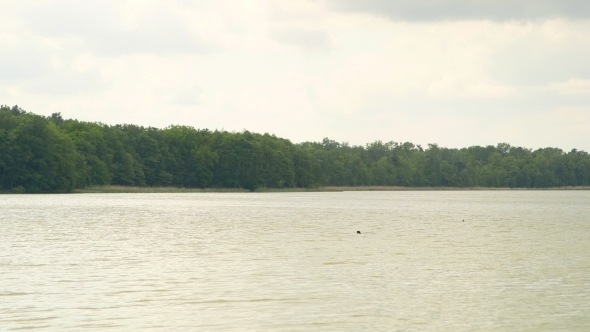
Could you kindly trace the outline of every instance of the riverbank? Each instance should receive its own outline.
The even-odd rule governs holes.
[[[108,185],[110,186],[94,186],[81,189],[74,189],[72,193],[209,193],[207,192],[231,193],[250,192],[249,190],[237,188],[190,188],[168,187],[148,187],[126,186]]]
[[[412,187],[390,186],[359,186],[353,187],[325,186],[327,187],[309,188],[259,188],[254,190],[254,192],[263,193],[278,192],[276,193],[293,192],[334,192],[357,191],[481,191],[514,190],[590,190],[590,186],[568,187],[536,188],[515,188],[503,187],[499,188],[487,187]],[[188,188],[166,187],[144,187],[122,186],[94,186],[82,189],[75,189],[72,193],[242,193],[251,192],[250,190],[238,188]]]
[[[73,193],[248,193],[253,191],[241,188],[190,188],[168,187],[147,187],[125,186],[116,186],[110,185],[108,186],[96,186],[73,190]],[[330,191],[346,191],[336,187],[323,187],[319,188],[259,188],[254,190],[253,192],[307,192]]]
[[[277,193],[300,192],[336,192],[359,191],[512,191],[519,190],[524,191],[537,190],[590,190],[590,186],[572,186],[562,187],[540,188],[478,187],[413,187],[391,186],[329,186],[313,188],[258,188],[253,191],[241,188],[190,188],[168,187],[146,187],[126,186],[110,185],[108,186],[95,186],[79,189],[74,189],[71,193],[77,194],[84,193],[248,193],[252,192],[259,193]],[[24,189],[18,188],[16,190],[8,191],[0,191],[0,194],[29,194]]]
[[[568,186],[560,187],[538,188],[521,188],[499,187],[413,187],[391,186],[366,186],[346,187],[328,186],[321,188],[321,191],[482,191],[523,190],[590,190],[590,186]]]

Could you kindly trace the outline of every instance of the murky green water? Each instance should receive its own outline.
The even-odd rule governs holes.
[[[590,331],[590,191],[469,191],[465,192],[373,192],[253,194],[105,194],[0,196],[0,330],[95,331],[424,331]]]

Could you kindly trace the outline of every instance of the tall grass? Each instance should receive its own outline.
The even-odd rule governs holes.
[[[250,192],[246,189],[234,188],[190,188],[168,187],[143,187],[129,186],[110,185],[106,186],[94,186],[81,189],[75,189],[73,193],[197,193],[220,192]]]

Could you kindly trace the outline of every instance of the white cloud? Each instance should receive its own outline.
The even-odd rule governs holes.
[[[519,145],[533,148],[554,147],[558,147],[568,151],[574,148],[582,149],[588,151],[588,137],[587,133],[590,131],[590,108],[586,107],[559,107],[559,108],[543,112],[539,112],[533,116],[516,113],[507,117],[503,124],[495,124],[490,127],[490,132],[495,136],[500,135],[504,135],[506,142],[510,142],[513,145]]]
[[[561,7],[545,12],[559,14],[560,19],[510,20],[481,20],[477,13],[466,19],[410,19],[394,21],[371,10],[334,10],[324,1],[275,1],[267,0],[202,2],[182,1],[45,1],[5,3],[0,18],[4,25],[1,32],[0,71],[0,104],[17,104],[29,111],[47,115],[59,111],[66,117],[109,123],[132,123],[162,127],[173,124],[275,133],[295,141],[318,140],[326,136],[360,145],[375,139],[412,141],[423,144],[437,142],[442,145],[461,146],[509,141],[530,143],[545,141],[548,136],[541,130],[548,122],[538,122],[542,116],[566,108],[581,109],[590,103],[590,21],[562,18],[572,16]],[[551,137],[556,145],[576,144],[578,148],[590,150],[590,142],[581,134],[587,118],[582,117],[574,127]],[[519,131],[515,129],[529,123],[538,125]]]
[[[553,83],[550,85],[549,89],[558,93],[567,95],[582,94],[590,95],[590,79],[571,79],[566,81]]]
[[[434,0],[399,0],[395,1],[367,0],[362,1],[352,0],[326,0],[332,7],[347,12],[366,12],[384,16],[396,20],[423,21],[452,20],[498,20],[531,19],[564,17],[577,18],[590,18],[590,6],[586,0],[521,0],[517,1],[509,0],[448,0],[444,1]]]

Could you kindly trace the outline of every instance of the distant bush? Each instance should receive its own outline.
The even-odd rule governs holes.
[[[10,193],[15,194],[24,194],[26,191],[24,187],[22,186],[17,186],[19,187],[12,188],[10,191]]]

